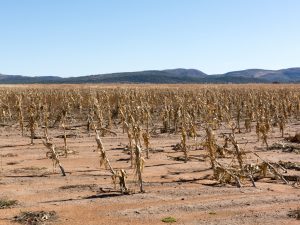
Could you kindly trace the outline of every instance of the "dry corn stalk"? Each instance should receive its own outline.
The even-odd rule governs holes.
[[[280,178],[283,182],[284,181],[285,184],[288,184],[287,180],[284,177],[272,164],[265,160],[260,157],[257,153],[253,152],[251,152],[261,160],[263,161],[264,165],[264,167],[263,172],[264,170],[264,175],[266,175],[266,171],[268,167],[269,168],[275,176]]]
[[[279,126],[281,134],[281,137],[284,137],[284,130],[286,125],[286,121],[284,117],[285,116],[280,116],[279,119]]]
[[[45,140],[43,140],[43,144],[50,150],[51,157],[53,164],[53,168],[58,165],[60,169],[63,176],[66,176],[65,171],[63,167],[60,162],[58,154],[56,153],[55,146],[49,139],[47,135],[45,138]]]
[[[18,110],[19,120],[19,124],[21,129],[21,133],[23,137],[24,135],[24,119],[22,105],[22,97],[20,96],[17,97],[18,101]]]
[[[245,167],[243,159],[243,157],[245,154],[240,148],[238,143],[237,142],[235,138],[234,133],[230,135],[229,138],[234,147],[235,153],[235,155],[237,159],[239,166],[240,170],[239,172],[240,176],[245,177],[249,177],[250,181],[251,180],[253,187],[256,187],[254,180],[253,175],[250,171],[246,170]]]
[[[124,126],[127,132],[129,142],[128,144],[128,148],[130,152],[130,158],[131,164],[131,168],[133,168],[134,164],[134,159],[133,144],[133,135],[132,131],[126,121],[124,124]]]
[[[188,149],[186,141],[187,143],[187,136],[186,129],[183,125],[181,132],[181,144],[182,150],[184,153],[184,162],[187,163],[188,159]]]
[[[67,141],[66,128],[66,124],[65,126],[66,120],[66,111],[63,111],[62,120],[62,124],[61,124],[63,128],[64,132],[63,136],[64,142],[64,147],[65,157],[69,156],[68,155],[68,148]]]
[[[29,108],[29,127],[30,131],[31,145],[35,144],[34,143],[34,141],[33,141],[35,137],[35,131],[37,127],[37,122],[36,105],[34,103],[33,101]]]
[[[140,192],[144,192],[143,185],[142,173],[144,168],[145,160],[142,155],[142,151],[140,137],[140,130],[139,126],[135,125],[133,125],[133,133],[135,144],[135,152],[134,150],[135,156],[135,171],[138,181],[140,189]]]
[[[241,188],[242,186],[238,175],[234,174],[234,172],[224,166],[216,160],[215,161],[215,167],[216,165],[215,174],[215,178],[222,183],[229,183],[231,180],[232,177],[235,180],[237,187]]]
[[[104,166],[104,167],[110,171],[112,175],[112,179],[115,185],[117,183],[117,179],[119,180],[119,184],[121,193],[124,194],[129,192],[129,190],[126,185],[126,180],[127,174],[126,176],[126,171],[122,169],[120,170],[114,170],[106,154],[106,152],[103,146],[102,140],[100,138],[97,128],[96,128],[94,123],[93,123],[96,136],[95,137],[97,144],[97,148],[100,160],[99,159],[100,164],[100,168],[103,164]]]
[[[136,176],[137,176],[140,189],[140,192],[144,192],[143,185],[142,173],[144,168],[145,160],[142,156],[142,151],[140,146],[138,145],[136,145],[135,148],[135,168]]]
[[[143,132],[143,136],[142,134],[145,146],[146,154],[146,158],[149,159],[149,151],[150,137],[149,133],[145,132],[144,134]]]
[[[212,129],[209,127],[207,127],[206,130],[206,140],[204,146],[208,151],[211,164],[215,178],[217,177],[216,172],[216,142]]]

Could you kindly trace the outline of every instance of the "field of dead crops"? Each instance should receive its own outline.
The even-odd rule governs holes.
[[[231,85],[113,85],[4,85],[0,87],[0,224],[27,224],[31,225],[50,224],[164,224],[168,223],[179,224],[299,224],[300,214],[300,85],[265,84]]]

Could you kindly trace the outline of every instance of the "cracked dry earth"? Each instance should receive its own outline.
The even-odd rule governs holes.
[[[29,145],[29,137],[21,137],[17,125],[10,127],[0,127],[1,174],[0,181],[0,197],[19,201],[17,205],[6,209],[0,209],[0,224],[17,224],[11,219],[22,212],[37,211],[55,211],[58,218],[45,224],[75,225],[110,224],[163,224],[162,219],[166,217],[176,218],[176,224],[299,224],[299,220],[288,216],[290,211],[300,209],[300,191],[299,186],[285,185],[282,181],[266,178],[256,181],[257,188],[253,188],[250,182],[245,180],[241,189],[233,185],[220,185],[213,180],[209,162],[203,149],[190,151],[191,160],[186,163],[175,159],[184,154],[180,151],[172,150],[172,146],[180,141],[180,135],[157,134],[151,137],[151,144],[150,159],[146,160],[143,177],[146,193],[138,193],[138,188],[135,182],[134,170],[130,168],[129,154],[123,149],[127,144],[127,136],[116,128],[117,136],[106,136],[102,138],[108,156],[114,168],[124,168],[128,172],[128,187],[136,192],[131,195],[122,195],[114,189],[109,171],[99,167],[99,159],[96,150],[96,144],[93,133],[89,134],[83,128],[79,128],[73,138],[68,139],[69,149],[78,151],[78,154],[70,155],[66,158],[60,158],[67,173],[67,177],[62,177],[58,169],[53,170],[52,161],[46,157],[46,149],[43,145],[41,140],[35,140],[35,145]],[[284,152],[280,150],[273,150],[267,151],[261,142],[256,142],[256,136],[254,132],[236,135],[240,142],[250,141],[245,145],[241,144],[242,149],[256,151],[262,158],[274,161],[283,161],[300,162],[300,155],[292,152]],[[270,144],[282,141],[276,127],[270,138]],[[285,136],[292,135],[300,128],[300,124],[290,124]],[[50,130],[51,137],[61,134],[61,129]],[[57,146],[63,146],[63,139],[53,138]],[[249,153],[246,158],[254,163],[257,159]],[[289,174],[299,175],[299,171],[289,170]],[[204,134],[200,133],[200,141]]]

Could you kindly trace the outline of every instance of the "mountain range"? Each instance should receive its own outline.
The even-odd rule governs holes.
[[[17,75],[8,75],[0,74],[0,84],[14,84],[53,83],[80,84],[78,83],[171,83],[245,83],[300,83],[300,68],[293,68],[276,70],[251,69],[224,73],[226,74],[209,75],[195,69],[183,69],[156,70],[151,70],[135,72],[127,72],[104,74],[91,75],[85,76],[64,78],[57,76],[34,76],[36,77]]]

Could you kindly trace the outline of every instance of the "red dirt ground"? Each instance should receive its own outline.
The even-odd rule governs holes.
[[[93,133],[89,134],[82,128],[72,132],[79,135],[75,138],[69,138],[69,149],[78,151],[77,155],[70,155],[66,158],[60,158],[67,173],[66,177],[62,177],[58,168],[53,172],[52,161],[46,157],[47,150],[40,140],[35,140],[35,144],[31,146],[29,137],[21,137],[17,125],[10,127],[0,127],[0,149],[1,159],[0,198],[4,198],[18,200],[18,205],[8,209],[0,209],[0,225],[9,224],[15,224],[10,220],[21,212],[42,210],[47,211],[55,211],[59,218],[50,224],[68,225],[117,224],[164,224],[161,219],[171,216],[177,219],[177,224],[299,224],[299,220],[288,216],[289,211],[294,210],[300,207],[300,193],[299,186],[286,185],[280,180],[263,179],[256,182],[257,188],[252,187],[250,181],[243,181],[243,188],[238,188],[233,185],[218,185],[211,177],[212,173],[208,159],[205,160],[206,150],[194,150],[190,152],[191,160],[187,163],[177,161],[172,157],[183,156],[183,152],[172,150],[171,145],[177,144],[180,140],[180,135],[159,134],[151,137],[151,146],[150,159],[146,160],[143,177],[146,193],[138,193],[138,187],[135,182],[134,170],[130,168],[129,155],[121,149],[127,145],[127,135],[116,129],[117,136],[106,136],[102,138],[105,147],[109,158],[114,168],[123,168],[127,170],[128,176],[128,186],[136,191],[133,195],[122,195],[114,190],[109,171],[99,167],[99,161],[96,149],[96,144]],[[285,152],[278,150],[267,151],[261,142],[256,141],[255,131],[249,134],[237,134],[238,140],[245,143],[244,137],[250,142],[245,146],[245,150],[255,150],[262,158],[274,161],[285,161],[300,162],[300,154]],[[293,123],[286,131],[286,135],[294,135],[296,130],[300,130],[300,124]],[[270,137],[270,143],[282,141],[276,127]],[[62,130],[50,130],[50,136],[62,134]],[[63,139],[53,139],[57,146],[63,146]],[[249,161],[257,161],[249,152],[246,157]],[[290,170],[290,174],[299,174],[299,172]],[[10,157],[3,157],[10,153],[15,154]],[[200,134],[199,141],[204,137]]]

